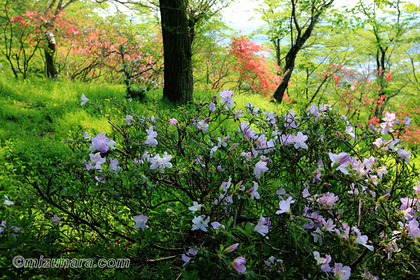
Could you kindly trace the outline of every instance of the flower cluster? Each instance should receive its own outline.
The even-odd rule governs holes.
[[[380,259],[390,265],[406,257],[404,247],[414,251],[413,245],[419,237],[420,185],[410,189],[416,172],[411,166],[412,155],[392,134],[397,124],[392,114],[386,115],[379,129],[373,126],[366,129],[352,126],[344,116],[340,116],[328,105],[312,106],[300,114],[290,108],[279,114],[262,110],[250,102],[241,111],[233,99],[233,92],[224,89],[217,97],[198,102],[193,110],[180,107],[178,112],[155,112],[156,117],[138,116],[126,109],[119,120],[123,127],[113,124],[118,145],[100,132],[91,141],[88,134],[84,134],[85,142],[90,141],[90,174],[102,179],[110,194],[124,193],[124,200],[113,200],[122,207],[118,210],[136,221],[131,230],[141,228],[131,235],[128,229],[126,235],[149,246],[144,252],[150,260],[165,242],[169,246],[160,250],[164,252],[178,251],[178,255],[161,257],[178,258],[172,264],[186,271],[196,271],[201,278],[211,274],[216,278],[228,278],[235,274],[256,275],[263,277],[315,278],[320,273],[328,278],[345,279],[382,273],[373,264],[365,265],[367,258],[375,262],[372,254],[384,254]],[[284,256],[291,252],[298,254],[305,263]],[[217,273],[210,267],[218,267]]]

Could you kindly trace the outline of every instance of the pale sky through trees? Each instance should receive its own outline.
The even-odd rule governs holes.
[[[227,25],[244,35],[249,35],[253,31],[264,25],[264,22],[260,19],[258,15],[254,10],[263,1],[253,0],[235,0],[229,7],[225,8],[222,12],[223,18]],[[352,7],[359,1],[355,0],[335,0],[333,4],[335,8],[345,7],[346,5]],[[419,5],[420,0],[414,0],[405,2],[409,3],[413,3]],[[373,0],[365,0],[365,2],[370,2]]]
[[[236,30],[241,32],[241,34],[248,35],[253,31],[265,24],[254,10],[254,9],[258,8],[259,4],[263,1],[249,0],[235,0],[229,7],[225,8],[222,12],[223,18],[227,25]],[[341,7],[347,4],[350,1],[342,0],[335,0],[335,7]],[[356,1],[353,2],[356,3]]]

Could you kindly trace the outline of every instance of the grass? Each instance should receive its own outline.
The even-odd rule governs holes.
[[[114,98],[123,98],[125,91],[123,86],[103,83],[94,83],[87,84],[62,80],[53,81],[43,78],[33,78],[25,80],[17,80],[12,77],[5,76],[0,81],[0,120],[2,124],[0,128],[0,147],[13,147],[12,152],[25,160],[31,158],[34,154],[52,158],[66,156],[69,151],[66,146],[65,141],[68,137],[70,132],[77,127],[81,127],[83,131],[96,132],[102,131],[106,133],[110,132],[111,128],[106,119],[101,116],[92,106],[81,107],[80,98],[83,92],[93,103],[103,104],[104,111],[109,111],[111,107],[106,104]],[[154,114],[149,104],[156,104],[156,110],[170,110],[176,117],[177,113],[177,106],[162,101],[162,90],[148,92],[144,101],[140,103],[135,100],[131,103],[133,111],[140,115],[148,113]],[[280,105],[268,102],[256,95],[240,95],[234,97],[239,109],[243,108],[247,102],[251,102],[262,110],[279,111]],[[209,98],[218,93],[208,91],[195,91],[195,99]],[[0,158],[4,158],[4,152],[0,152]]]
[[[80,98],[83,92],[92,102],[103,105],[104,114],[112,114],[110,102],[114,98],[123,98],[125,91],[123,86],[92,82],[87,84],[65,80],[54,81],[43,78],[33,78],[25,80],[17,80],[12,77],[5,76],[0,81],[0,120],[2,124],[0,128],[0,159],[5,159],[5,150],[24,160],[31,160],[35,156],[50,158],[64,158],[69,155],[70,151],[65,143],[71,131],[78,127],[85,131],[96,133],[100,131],[107,133],[111,132],[111,127],[103,117],[91,106],[81,107]],[[153,114],[153,110],[169,110],[175,118],[178,114],[176,106],[162,100],[162,90],[148,92],[144,102],[131,101],[132,108],[138,115]],[[235,95],[234,98],[238,108],[242,109],[249,101],[262,110],[280,112],[292,106],[288,104],[282,105],[271,103],[257,95]],[[194,92],[194,99],[210,98],[218,93],[204,90]],[[150,107],[151,102],[157,107]]]

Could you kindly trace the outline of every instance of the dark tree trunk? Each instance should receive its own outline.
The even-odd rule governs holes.
[[[192,100],[193,86],[192,63],[192,44],[195,22],[187,19],[186,9],[187,1],[183,0],[159,0],[160,6],[164,54],[164,82],[163,97],[173,102],[186,102]]]
[[[286,56],[286,62],[282,72],[282,77],[281,81],[274,94],[274,98],[275,98],[277,102],[281,103],[285,92],[288,86],[288,83],[290,79],[295,66],[295,62],[297,54],[302,47],[310,36],[314,27],[316,21],[315,20],[315,22],[308,27],[305,32],[302,36],[297,38],[296,42],[289,51]],[[316,20],[319,19],[316,16]]]
[[[286,62],[285,66],[282,70],[282,78],[280,83],[274,94],[274,98],[277,102],[281,103],[285,92],[288,86],[288,83],[291,77],[295,64],[295,60],[298,53],[302,48],[311,35],[314,28],[320,17],[325,10],[331,6],[334,0],[330,0],[329,2],[324,3],[312,17],[309,25],[303,33],[301,28],[296,20],[296,12],[295,3],[296,2],[292,1],[292,13],[294,20],[294,25],[297,32],[297,36],[295,41],[292,45],[289,51],[286,56]],[[314,5],[314,3],[311,4]]]
[[[50,30],[46,31],[46,36],[48,43],[48,47],[45,48],[45,53],[46,67],[47,77],[57,78],[55,77],[59,76],[54,63],[54,56],[56,49],[56,43],[54,35]]]

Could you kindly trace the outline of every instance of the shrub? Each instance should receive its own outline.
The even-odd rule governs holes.
[[[129,102],[113,100],[123,115],[109,120],[114,132],[110,134],[76,132],[70,142],[75,161],[59,164],[49,180],[31,180],[31,185],[47,204],[40,206],[46,212],[56,215],[52,245],[60,247],[65,256],[92,258],[122,257],[131,259],[130,270],[69,270],[71,274],[112,275],[134,273],[136,278],[162,279],[175,276],[187,279],[234,279],[238,278],[275,279],[322,279],[330,277],[340,279],[377,277],[388,279],[414,278],[418,273],[419,238],[418,213],[420,209],[418,173],[410,162],[412,156],[391,133],[405,128],[395,121],[392,114],[388,115],[381,129],[353,127],[327,105],[312,106],[299,114],[291,111],[279,113],[263,112],[251,104],[240,110],[236,107],[232,92],[225,90],[217,96],[178,108],[176,112],[164,111],[145,116],[131,111]],[[37,218],[44,233],[53,220]],[[84,97],[82,103],[100,108]]]

